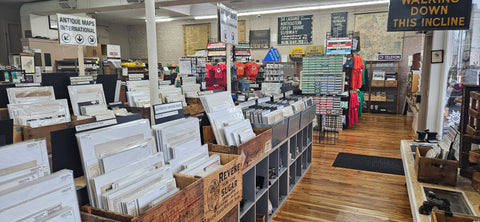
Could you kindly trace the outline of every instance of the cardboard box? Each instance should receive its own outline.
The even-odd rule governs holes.
[[[220,156],[223,167],[203,178],[179,174],[174,174],[177,185],[181,190],[164,201],[158,204],[141,215],[136,217],[104,210],[88,206],[83,206],[80,210],[86,213],[114,220],[131,222],[148,221],[171,222],[196,221],[230,221],[224,218],[233,218],[235,213],[234,210],[238,212],[237,206],[242,197],[242,181],[243,175],[241,167],[241,157],[237,155],[210,152],[210,154],[216,154]]]
[[[383,80],[372,80],[371,85],[371,87],[385,87],[385,81]]]
[[[263,158],[265,154],[272,149],[272,129],[254,129],[254,131],[257,135],[257,136],[237,146],[232,146],[215,144],[211,143],[212,137],[214,138],[212,130],[210,126],[204,126],[203,129],[204,141],[207,141],[209,146],[209,151],[223,153],[241,155],[242,157],[242,169],[245,169],[250,166],[255,164],[257,160]]]
[[[426,158],[425,156],[430,148],[424,147],[417,147],[415,158],[415,168],[417,175],[417,180],[421,182],[431,183],[450,186],[456,186],[457,175],[458,161],[440,159]]]
[[[96,47],[90,46],[86,46],[85,57],[101,57],[102,55],[102,49],[100,44],[99,43]]]
[[[385,87],[397,87],[397,80],[385,80]]]

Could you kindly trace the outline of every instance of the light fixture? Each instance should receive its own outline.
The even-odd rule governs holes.
[[[282,9],[255,11],[238,13],[238,16],[246,16],[257,15],[267,14],[282,13],[289,12],[310,11],[315,10],[330,9],[337,8],[352,7],[363,6],[379,4],[388,4],[390,0],[382,0],[378,1],[371,1],[352,3],[337,4],[331,5],[314,6],[304,7],[287,8],[283,9]]]
[[[173,18],[156,18],[155,21],[158,22],[167,22],[172,21],[175,19]]]
[[[205,16],[195,16],[194,19],[196,20],[211,19],[216,19],[217,17],[217,15],[209,15]]]

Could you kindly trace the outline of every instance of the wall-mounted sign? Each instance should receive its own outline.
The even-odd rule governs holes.
[[[352,37],[341,37],[337,38],[327,38],[326,43],[327,45],[326,50],[326,54],[329,55],[336,55],[334,54],[342,55],[346,55],[351,54],[352,48]]]
[[[388,19],[388,31],[407,31],[430,30],[452,30],[469,29],[471,13],[472,0],[402,0],[390,0]]]
[[[384,61],[398,61],[402,59],[402,55],[398,54],[380,54],[377,56],[377,60]]]
[[[219,26],[218,27],[218,31],[220,42],[232,44],[237,45],[238,43],[238,19],[237,12],[231,9],[220,3],[217,3],[218,11],[218,21]]]
[[[91,18],[68,15],[62,14],[57,14],[58,21],[58,25],[59,39],[60,44],[73,45],[97,46],[96,21],[96,20]]]
[[[263,61],[264,62],[279,62],[281,57],[279,53],[278,49],[277,49],[273,47],[272,46],[266,55]]]
[[[345,37],[347,36],[346,32],[347,28],[347,17],[348,13],[346,12],[341,12],[337,13],[332,13],[331,16],[331,36],[334,37]]]
[[[250,30],[249,35],[249,42],[252,49],[266,49],[270,48],[270,30]]]
[[[311,44],[312,40],[312,21],[313,15],[304,15],[300,16],[280,17],[278,19],[278,39],[277,43],[280,45],[292,45]]]
[[[306,56],[308,57],[315,56],[319,56],[324,54],[324,46],[322,45],[318,45],[314,46],[307,46],[306,49]]]
[[[302,60],[305,55],[305,50],[301,47],[296,47],[292,49],[289,54],[291,60],[296,62],[301,61],[302,61]]]

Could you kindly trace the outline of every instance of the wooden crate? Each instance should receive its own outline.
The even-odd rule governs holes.
[[[415,158],[415,169],[417,173],[417,181],[437,184],[451,186],[455,186],[457,181],[458,161],[438,159],[428,158],[424,157],[430,148],[422,147],[417,147]]]
[[[135,107],[131,107],[127,106],[126,108],[128,112],[134,113],[138,113],[141,114],[142,118],[150,120],[150,107],[146,108]]]
[[[385,80],[385,87],[397,87],[397,80]]]
[[[181,190],[164,201],[158,204],[141,215],[136,217],[128,215],[116,213],[114,212],[88,206],[83,206],[80,210],[86,213],[119,221],[126,222],[153,221],[165,222],[198,221],[202,221],[204,217],[203,206],[203,183],[199,180],[191,180],[188,178],[179,177],[175,176],[175,178],[177,185]]]
[[[432,212],[432,216],[431,221],[434,222],[469,222],[480,221],[480,217],[474,216],[464,215],[458,214],[454,214],[451,216],[446,216],[444,211],[434,210]]]
[[[215,222],[220,220],[226,216],[230,212],[232,208],[237,207],[242,198],[242,179],[243,177],[241,165],[242,161],[241,156],[230,154],[210,152],[210,155],[216,154],[220,156],[222,167],[205,177],[200,179],[198,177],[176,174],[176,177],[183,178],[189,180],[193,180],[197,179],[203,183],[203,194],[204,202],[203,200],[204,212],[204,221],[210,221]]]
[[[472,173],[472,186],[474,190],[480,193],[480,172],[476,171]]]
[[[470,151],[469,154],[469,162],[476,163],[480,163],[480,150],[473,150],[475,151]]]
[[[385,81],[383,80],[372,80],[371,83],[371,87],[384,87],[385,85]]]
[[[33,128],[28,126],[14,126],[15,130],[14,134],[17,134],[17,135],[14,135],[15,140],[18,140],[18,134],[20,132],[21,132],[21,136],[22,140],[28,140],[33,139],[46,138],[46,142],[48,154],[51,154],[51,149],[50,134],[51,132],[65,129],[73,127],[77,125],[93,122],[96,120],[94,118],[90,118],[81,120],[75,120],[75,118],[71,118],[74,119],[72,122],[63,123],[47,126]]]
[[[6,120],[10,119],[9,115],[8,108],[0,108],[0,120]]]
[[[89,206],[83,206],[80,210],[86,213],[119,221],[132,222],[148,221],[171,222],[196,221],[233,221],[228,218],[238,218],[238,205],[242,197],[242,181],[241,158],[239,155],[235,155],[211,152],[210,154],[218,154],[221,158],[221,164],[224,166],[203,178],[179,174],[174,174],[177,185],[181,190],[164,201],[158,204],[141,215],[136,217],[117,213]],[[233,212],[234,209],[237,213]]]
[[[210,138],[205,138],[205,137],[209,135],[213,136],[212,130],[210,126],[204,126],[203,130],[204,130],[203,134],[205,141],[208,141],[209,151],[216,152],[232,154],[241,155],[243,160],[242,161],[242,169],[245,169],[252,165],[254,165],[256,161],[262,158],[267,153],[272,149],[272,129],[253,129],[257,136],[237,146],[232,146],[215,144],[211,143],[212,139]]]

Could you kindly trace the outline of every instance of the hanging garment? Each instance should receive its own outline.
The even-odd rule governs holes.
[[[362,115],[363,110],[364,96],[363,92],[359,91],[358,93],[357,91],[359,103],[358,112],[358,117],[361,117]]]
[[[247,78],[253,81],[255,81],[258,74],[258,69],[261,66],[254,62],[250,62],[246,64],[245,74]]]
[[[213,65],[209,64],[208,63],[205,67],[205,72],[207,73],[207,77],[210,78],[214,79],[215,72],[214,68],[215,69]]]
[[[365,69],[364,63],[362,58],[360,56],[354,55],[353,58],[353,63],[354,63],[352,71],[351,82],[351,88],[353,89],[357,89],[361,87],[362,83],[363,69]]]
[[[246,65],[240,62],[235,62],[234,65],[234,67],[236,71],[237,79],[239,80],[244,76],[245,70]]]
[[[349,110],[349,116],[348,126],[350,127],[354,125],[354,124],[358,122],[358,109],[359,105],[358,96],[356,92],[352,92],[350,93]]]
[[[218,85],[224,87],[225,89],[227,84],[226,71],[226,67],[228,67],[224,64],[219,64],[214,67],[215,72],[215,77],[217,84]]]

